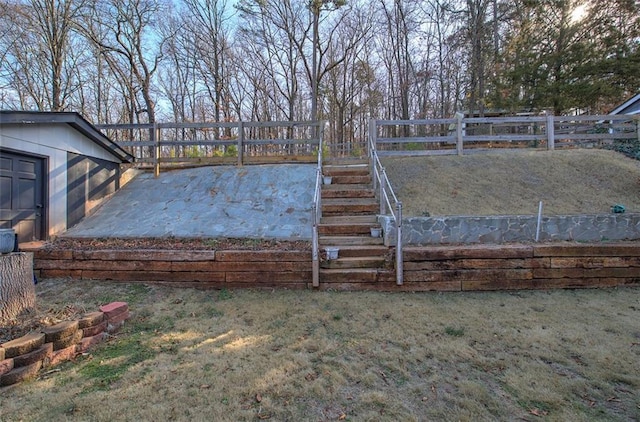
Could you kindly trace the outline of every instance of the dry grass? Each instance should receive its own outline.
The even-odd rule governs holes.
[[[544,420],[637,420],[640,414],[640,293],[639,289],[461,294],[391,294],[356,292],[348,293],[301,291],[206,291],[128,284],[47,280],[38,285],[38,304],[43,310],[71,305],[93,311],[100,303],[116,300],[127,300],[134,315],[120,334],[86,355],[36,379],[1,391],[0,421],[93,420],[183,420],[187,421],[238,420]]]
[[[629,212],[640,212],[640,162],[613,151],[601,150],[525,151],[517,150],[464,156],[448,156],[401,158],[385,158],[384,164],[392,184],[403,204],[406,216],[422,216],[428,213],[432,216],[455,215],[531,215],[537,213],[539,201],[543,201],[545,215],[609,213],[613,204],[623,204]]]

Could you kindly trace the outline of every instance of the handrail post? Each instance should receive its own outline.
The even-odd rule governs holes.
[[[160,164],[159,160],[160,156],[160,148],[159,144],[160,140],[160,130],[158,127],[157,122],[154,122],[152,131],[154,144],[153,147],[154,155],[153,159],[154,163],[154,177],[159,177],[160,171]]]
[[[396,232],[397,236],[396,243],[396,282],[399,286],[403,285],[403,261],[402,238],[402,202],[398,201],[396,205]]]
[[[318,144],[319,158],[318,163],[320,170],[322,166],[322,161],[324,160],[323,153],[324,144],[323,140],[324,134],[324,128],[325,126],[324,121],[319,121],[317,122],[316,123],[317,127],[316,127],[315,131],[318,135]]]
[[[463,156],[463,126],[462,128],[463,122],[463,113],[456,113],[456,146],[457,154],[461,156],[462,154]]]
[[[317,215],[317,207],[315,203],[312,207],[312,217],[313,221],[312,234],[312,287],[319,287],[319,255],[318,238]]]
[[[318,190],[317,195],[316,210],[316,214],[314,215],[316,223],[319,223],[322,217],[322,197],[321,193],[322,185],[322,170],[320,166],[317,170],[316,180],[317,190]]]
[[[379,197],[380,203],[380,215],[384,215],[386,212],[386,202],[385,198],[386,180],[386,172],[385,167],[381,168],[380,179],[380,188],[379,186],[380,192],[379,190],[380,199]]]
[[[554,132],[555,128],[554,121],[554,115],[550,113],[549,112],[546,116],[546,122],[547,144],[547,149],[550,150],[554,150],[555,146],[555,136]]]
[[[369,119],[369,131],[368,135],[369,140],[368,144],[368,156],[370,161],[369,165],[371,166],[371,173],[373,181],[373,186],[374,192],[377,188],[376,167],[376,158],[377,154],[376,149],[376,142],[377,124],[375,119]]]
[[[244,136],[244,125],[243,121],[239,121],[238,124],[238,138],[237,145],[238,159],[237,166],[242,166],[243,164],[243,158]]]

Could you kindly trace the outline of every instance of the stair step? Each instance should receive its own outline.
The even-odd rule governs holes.
[[[361,283],[390,282],[395,281],[395,272],[392,270],[364,269],[354,268],[356,269],[321,269],[319,276],[321,283]]]
[[[360,268],[367,268],[374,269],[383,268],[385,264],[385,260],[384,257],[346,257],[342,258],[339,258],[335,260],[326,260],[321,263],[321,268],[343,269]]]
[[[338,258],[362,257],[373,258],[371,257],[384,258],[389,252],[390,254],[390,249],[388,247],[381,245],[332,245],[339,247]],[[322,252],[324,250],[321,246]]]
[[[322,198],[375,198],[375,193],[370,185],[342,184],[340,185],[323,185],[322,190]]]
[[[340,176],[370,176],[370,169],[366,164],[361,166],[323,166],[322,171],[323,175],[335,177]]]
[[[320,221],[321,224],[352,224],[367,223],[371,225],[376,225],[378,221],[377,215],[373,214],[360,214],[358,215],[353,215],[331,216],[323,216]]]
[[[323,166],[343,166],[347,165],[348,166],[369,165],[369,159],[364,159],[352,157],[344,157],[342,158],[330,158],[323,161]]]
[[[371,198],[329,198],[322,201],[322,212],[327,215],[346,214],[364,214],[362,213],[371,214],[377,212],[379,208],[378,202]]]
[[[382,238],[375,238],[368,236],[319,236],[319,243],[323,249],[325,246],[335,246],[339,247],[346,246],[371,245],[383,245],[384,243]]]
[[[364,223],[321,223],[318,227],[318,233],[321,235],[371,235],[371,227],[380,228],[380,224],[366,222]]]
[[[368,174],[366,175],[340,175],[332,176],[332,184],[367,184],[371,183],[371,178]]]

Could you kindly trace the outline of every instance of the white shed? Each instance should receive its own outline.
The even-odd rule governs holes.
[[[78,222],[96,205],[120,188],[120,179],[124,164],[131,162],[135,159],[77,113],[65,112],[0,111],[0,228],[15,228],[20,242],[43,240],[61,233]]]

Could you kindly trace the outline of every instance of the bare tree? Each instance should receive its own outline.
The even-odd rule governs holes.
[[[31,0],[31,7],[33,11],[36,24],[42,38],[42,43],[46,48],[47,61],[51,71],[51,111],[61,111],[64,107],[64,103],[70,94],[72,84],[71,73],[65,74],[66,57],[72,53],[70,46],[70,36],[79,12],[84,6],[84,1],[80,0]]]
[[[306,40],[310,30],[308,18],[308,10],[302,2],[281,1],[273,0],[271,1],[242,1],[238,6],[245,23],[240,32],[239,36],[246,41],[243,45],[249,56],[254,58],[255,62],[246,64],[251,68],[257,66],[266,72],[267,80],[263,79],[260,71],[251,70],[254,76],[258,76],[256,88],[263,91],[264,98],[268,98],[273,109],[271,114],[281,114],[285,120],[296,120],[300,118],[296,108],[300,89],[299,81],[305,58],[303,54]]]
[[[17,2],[5,5],[7,13],[4,19],[6,32],[3,37],[3,72],[10,80],[14,90],[19,93],[21,106],[27,107],[29,102],[41,110],[61,111],[69,108],[73,101],[72,97],[81,83],[82,74],[75,69],[82,57],[82,50],[72,48],[76,42],[74,31],[75,21],[84,6],[84,0],[32,0],[25,2]]]
[[[486,55],[486,43],[489,26],[487,22],[487,11],[490,0],[467,0],[466,3],[465,15],[467,23],[467,37],[470,51],[469,68],[469,86],[467,95],[469,99],[468,104],[470,114],[472,115],[477,111],[480,117],[484,117],[485,109]]]
[[[83,32],[93,43],[104,58],[110,69],[125,86],[130,106],[129,122],[139,121],[139,114],[146,114],[148,123],[156,122],[156,102],[153,95],[154,77],[162,56],[162,45],[165,41],[156,30],[156,20],[162,7],[161,2],[154,0],[110,0],[108,1],[95,1],[89,14],[86,15],[82,25]],[[144,107],[136,107],[138,93]]]
[[[231,16],[230,9],[226,0],[183,0],[188,14],[187,23],[190,29],[189,34],[192,39],[192,46],[197,58],[196,63],[198,65],[199,77],[208,94],[209,98],[213,103],[213,116],[215,121],[221,121],[230,119],[229,99],[225,88],[226,84],[227,61],[229,54],[229,28]]]
[[[414,67],[411,40],[412,34],[415,29],[415,24],[412,20],[413,9],[409,2],[401,0],[394,0],[390,7],[384,0],[380,0],[383,27],[385,32],[382,38],[378,42],[382,45],[381,52],[387,71],[387,82],[391,100],[388,105],[388,118],[410,119],[410,90],[415,72]],[[402,130],[407,131],[408,127],[404,126]]]
[[[354,137],[354,125],[358,118],[358,113],[367,112],[366,103],[364,110],[355,102],[361,91],[367,89],[369,80],[363,73],[357,73],[369,68],[364,64],[367,58],[364,53],[366,44],[373,38],[373,16],[371,7],[364,7],[360,9],[354,8],[342,21],[341,25],[335,28],[336,35],[327,52],[326,80],[322,87],[323,95],[326,99],[328,109],[326,115],[330,128],[329,139],[341,147],[343,153],[356,153],[361,148],[353,149]]]

